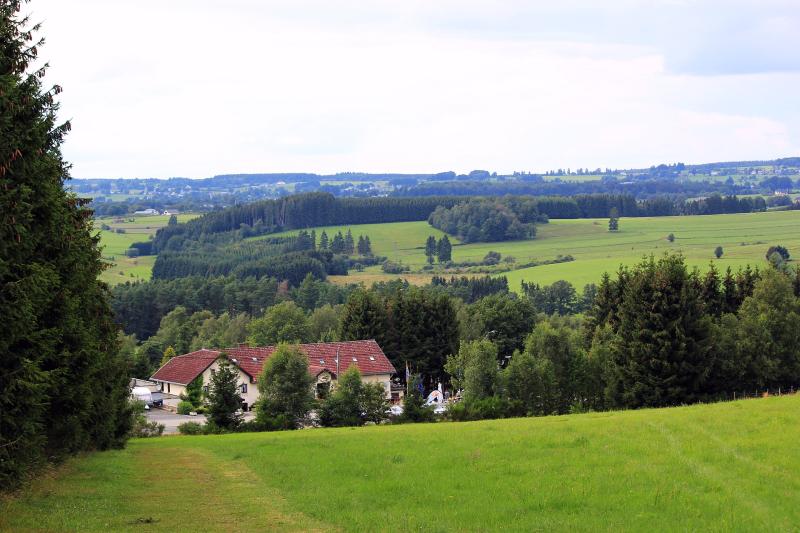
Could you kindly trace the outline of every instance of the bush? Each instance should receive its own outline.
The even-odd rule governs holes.
[[[200,435],[205,433],[205,429],[203,425],[197,422],[186,422],[179,425],[178,428],[179,433],[185,435]]]
[[[192,403],[188,401],[180,401],[177,407],[177,413],[183,415],[187,415],[191,412],[194,411],[194,407]]]
[[[505,418],[519,413],[519,406],[515,405],[511,402],[498,396],[491,396],[481,399],[461,402],[450,406],[447,411],[447,417],[454,421],[468,421]]]
[[[383,272],[391,274],[398,274],[409,271],[409,267],[400,263],[395,262],[386,260],[382,265]]]
[[[145,415],[145,406],[143,402],[139,401],[133,401],[131,411],[133,418],[133,423],[129,434],[130,437],[145,438],[161,436],[165,428],[165,426],[154,421],[148,421]]]
[[[134,258],[139,257],[140,253],[140,251],[136,248],[130,248],[125,251],[125,255],[130,258]]]
[[[790,257],[790,253],[789,253],[788,249],[780,245],[772,246],[767,250],[766,257],[769,260],[774,253],[778,253],[782,257],[784,261],[788,261]]]

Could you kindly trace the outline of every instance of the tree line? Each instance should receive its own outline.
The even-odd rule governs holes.
[[[466,202],[447,208],[440,206],[429,216],[428,221],[430,225],[446,233],[457,236],[464,243],[530,239],[536,235],[535,219],[539,219],[537,205],[532,202],[527,202],[531,207],[518,213],[514,208],[523,202],[512,202],[507,200],[472,199]]]
[[[242,237],[266,234],[285,230],[327,226],[428,220],[438,207],[446,210],[470,200],[461,196],[337,198],[325,193],[304,193],[278,199],[250,203],[212,212],[184,223],[159,229],[148,251],[155,254],[167,250],[177,250],[183,248],[183,242],[197,242],[209,235],[229,233],[231,237],[236,231]],[[743,198],[713,194],[706,198],[687,202],[679,198],[655,197],[637,200],[635,195],[624,193],[599,193],[568,196],[515,196],[504,198],[501,203],[514,213],[522,225],[551,218],[607,218],[614,207],[622,217],[730,213],[760,211],[767,208],[763,198]]]

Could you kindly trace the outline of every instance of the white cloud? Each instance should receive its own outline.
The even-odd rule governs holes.
[[[579,2],[531,8],[530,3],[514,2],[360,2],[153,1],[37,0],[30,4],[37,18],[44,18],[48,43],[42,54],[53,64],[49,79],[64,86],[62,116],[74,118],[74,128],[64,147],[75,177],[208,176],[217,173],[275,171],[466,171],[475,168],[503,171],[579,167],[647,165],[660,162],[769,158],[800,153],[799,109],[791,104],[800,76],[793,72],[717,76],[681,74],[673,68],[675,47],[660,46],[657,39],[617,35],[611,30],[624,21],[640,35],[644,32],[635,23],[645,4],[631,0],[613,3],[602,11]],[[779,45],[786,18],[776,17],[763,23],[778,35],[768,47]],[[664,33],[667,20],[637,20],[658,26],[652,33]],[[663,3],[662,11],[689,9],[679,3]],[[580,11],[577,23],[565,15]],[[688,42],[687,51],[704,45]]]

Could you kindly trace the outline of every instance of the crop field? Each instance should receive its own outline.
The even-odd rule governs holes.
[[[101,274],[101,279],[111,285],[138,280],[146,280],[150,278],[156,256],[145,256],[134,258],[125,257],[125,252],[133,243],[145,241],[160,228],[167,225],[170,216],[138,216],[129,215],[122,217],[107,217],[95,219],[95,228],[99,230],[103,259],[112,266]],[[177,216],[180,223],[199,216],[195,214],[182,214]],[[100,230],[102,224],[110,226],[110,230]],[[116,229],[123,229],[126,233],[116,233]]]
[[[131,441],[125,450],[97,453],[74,459],[35,481],[20,494],[0,501],[0,531],[256,531],[271,530],[418,531],[491,530],[530,531],[792,531],[800,521],[800,481],[795,474],[800,468],[800,396],[794,395],[678,408],[458,423],[427,424],[188,437],[178,436]]]
[[[800,210],[757,213],[702,216],[636,218],[621,218],[618,232],[608,232],[607,219],[552,220],[547,224],[537,226],[537,238],[532,240],[460,245],[457,239],[451,238],[454,245],[452,255],[455,262],[479,261],[490,251],[496,251],[505,256],[513,256],[518,264],[554,259],[559,255],[571,255],[575,260],[571,262],[532,267],[504,273],[509,279],[510,289],[519,290],[522,281],[548,284],[561,279],[569,281],[579,288],[588,283],[596,283],[604,272],[614,273],[621,264],[634,264],[649,254],[660,254],[666,251],[682,252],[690,265],[705,269],[712,260],[721,271],[730,266],[734,270],[747,264],[763,267],[766,263],[765,252],[770,245],[781,244],[800,257]],[[417,271],[425,264],[424,243],[428,235],[440,237],[443,233],[424,222],[394,223],[350,226],[355,238],[360,234],[370,235],[374,253],[405,263]],[[353,272],[347,277],[336,277],[335,282],[362,282],[369,284],[399,277],[382,273],[379,267],[371,267],[361,273]],[[426,282],[431,274],[413,273],[404,276],[412,282]],[[713,251],[718,246],[723,246],[724,255],[716,261]],[[338,230],[346,231],[347,226],[324,228],[329,235]],[[675,238],[673,243],[666,239],[671,232]],[[317,228],[318,237],[323,228]]]

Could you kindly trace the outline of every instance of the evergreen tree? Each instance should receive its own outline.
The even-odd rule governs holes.
[[[355,249],[355,245],[351,230],[348,228],[345,238],[344,243],[344,250],[345,254],[350,255],[354,253]]]
[[[173,214],[173,215],[170,216],[168,222],[168,226],[176,226],[178,223],[177,216]]]
[[[310,235],[311,244],[311,248],[312,250],[316,250],[317,246],[317,242],[316,231],[312,229]]]
[[[308,359],[297,346],[281,344],[267,361],[261,374],[258,379],[259,399],[257,406],[258,423],[269,429],[297,429],[308,414],[314,403],[313,385],[315,381],[308,371]]]
[[[294,298],[298,305],[307,311],[312,311],[316,306],[320,294],[318,286],[318,282],[311,273],[308,273],[301,284],[295,292]]]
[[[724,251],[722,246],[717,246],[714,251],[714,254],[717,259],[720,259],[722,256],[724,252]]]
[[[345,253],[345,241],[340,230],[334,237],[331,243],[330,248],[331,251],[336,254],[341,254]]]
[[[218,370],[212,373],[209,388],[208,398],[209,402],[208,413],[208,422],[212,427],[227,430],[235,430],[241,424],[242,416],[236,412],[242,408],[242,399],[239,393],[238,378],[239,374],[237,368],[227,361],[226,357],[223,353]]]
[[[364,255],[372,255],[372,253],[371,242],[369,237],[367,234],[364,239]]]
[[[438,261],[441,263],[445,263],[451,261],[452,246],[447,235],[444,235],[439,241],[437,245],[437,251]]]
[[[617,208],[613,207],[610,212],[609,225],[609,231],[618,231],[619,227],[619,213]]]
[[[367,254],[365,240],[363,235],[359,235],[357,243],[357,251],[359,255],[365,255]]]
[[[191,403],[193,407],[197,408],[201,406],[203,402],[203,379],[202,375],[199,375],[187,385],[185,394],[181,398]]]
[[[621,380],[623,405],[628,407],[659,406],[673,405],[698,401],[706,391],[705,384],[713,365],[710,317],[705,314],[699,282],[694,279],[696,273],[688,274],[682,255],[665,256],[656,262],[652,257],[633,269],[619,309],[620,317],[614,356]]]
[[[433,264],[434,260],[434,257],[437,253],[437,245],[436,238],[432,235],[427,238],[425,246],[425,253],[427,260],[429,264]]]
[[[0,341],[0,488],[15,487],[23,474],[46,461],[83,450],[122,446],[133,419],[128,400],[128,364],[118,350],[116,325],[107,301],[107,287],[97,279],[104,268],[87,201],[65,190],[69,164],[62,159],[60,146],[71,124],[56,124],[57,103],[54,98],[62,89],[57,85],[47,90],[41,85],[48,65],[31,70],[43,42],[34,36],[40,26],[30,27],[28,20],[18,14],[24,2],[17,0],[0,0],[0,212],[4,223],[0,224],[0,315],[3,321]]]
[[[342,313],[340,327],[340,337],[342,341],[375,339],[380,346],[385,346],[388,332],[388,319],[386,309],[378,297],[372,292],[361,289],[355,291],[350,295]]]
[[[327,233],[323,230],[320,236],[319,249],[322,250],[327,250],[329,247],[329,241]]]

